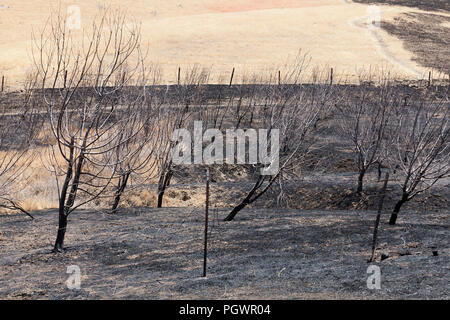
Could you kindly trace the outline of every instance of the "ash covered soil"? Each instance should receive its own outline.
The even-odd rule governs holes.
[[[0,298],[7,299],[383,299],[448,299],[450,274],[449,225],[450,221],[447,210],[427,212],[405,209],[397,226],[389,226],[387,212],[382,216],[375,264],[381,268],[381,290],[369,290],[366,283],[368,276],[367,272],[375,213],[371,210],[305,210],[250,208],[242,211],[233,222],[221,222],[229,210],[215,209],[211,211],[208,276],[201,278],[202,273],[204,210],[200,208],[137,208],[123,210],[114,216],[93,211],[79,211],[70,216],[66,242],[67,251],[63,254],[50,254],[56,231],[57,211],[41,212],[33,222],[23,215],[1,215],[0,234]],[[81,290],[68,290],[65,283],[69,275],[66,271],[69,265],[78,265],[81,270]],[[389,256],[381,261],[381,254]]]
[[[449,299],[450,269],[450,221],[448,201],[450,197],[450,177],[439,181],[432,190],[423,193],[402,207],[396,227],[388,225],[389,215],[399,197],[400,178],[393,173],[389,184],[381,222],[375,262],[368,264],[377,204],[377,197],[381,184],[374,168],[367,173],[363,197],[354,196],[357,176],[352,150],[348,142],[336,135],[336,122],[330,120],[318,134],[318,142],[310,157],[323,160],[305,171],[304,179],[290,181],[285,186],[284,209],[275,207],[277,189],[263,196],[252,206],[241,211],[233,222],[221,221],[252,186],[252,172],[247,168],[215,168],[212,172],[210,234],[207,278],[202,278],[204,211],[204,170],[200,168],[179,168],[166,195],[165,208],[159,209],[123,203],[118,213],[113,215],[92,209],[79,210],[70,215],[65,243],[67,250],[62,254],[51,253],[57,230],[57,210],[33,212],[36,219],[32,221],[23,214],[0,214],[0,299]],[[367,267],[373,263],[381,269],[381,290],[367,289]],[[81,271],[81,289],[69,290],[66,285],[67,267],[78,265]],[[155,186],[147,186],[150,194],[156,194]]]

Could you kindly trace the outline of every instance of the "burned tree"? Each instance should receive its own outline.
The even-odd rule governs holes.
[[[259,146],[259,148],[270,148],[269,167],[265,168],[261,165],[261,154],[259,154],[260,162],[256,168],[262,170],[257,174],[254,184],[245,196],[232,210],[224,220],[231,221],[243,208],[259,199],[263,195],[277,182],[281,186],[284,180],[289,177],[291,173],[299,170],[312,143],[311,134],[318,117],[330,108],[331,99],[334,95],[335,89],[331,86],[318,81],[312,85],[297,85],[298,74],[290,81],[293,85],[276,85],[268,84],[260,91],[264,96],[257,97],[262,100],[258,116],[261,120],[261,124],[268,136],[277,131],[279,137],[271,138],[267,146]],[[278,166],[271,166],[276,159]],[[253,151],[249,149],[249,154]]]
[[[109,195],[105,193],[118,174],[118,167],[135,151],[125,150],[118,153],[110,152],[127,143],[139,134],[144,127],[144,123],[138,120],[140,103],[121,105],[121,97],[127,94],[127,86],[145,87],[145,66],[143,62],[144,57],[140,45],[140,29],[136,24],[128,22],[123,14],[107,10],[93,22],[89,30],[76,34],[67,29],[65,18],[59,14],[53,17],[34,43],[33,56],[41,81],[43,99],[46,104],[49,124],[56,143],[51,150],[50,161],[54,169],[59,193],[59,225],[54,248],[54,252],[61,252],[63,248],[68,216],[79,207]],[[130,127],[130,122],[136,126]]]
[[[401,102],[401,98],[395,87],[386,82],[376,87],[364,84],[360,85],[355,92],[349,92],[347,98],[341,103],[336,105],[341,131],[352,143],[355,155],[355,160],[358,170],[358,177],[356,193],[361,194],[363,187],[364,178],[370,167],[377,163],[381,169],[383,145],[387,142],[385,130],[390,120],[389,113],[392,108],[398,107]]]
[[[188,128],[192,125],[194,112],[202,109],[202,105],[205,101],[203,97],[202,86],[207,83],[209,77],[209,73],[207,69],[198,69],[198,66],[194,66],[186,72],[183,82],[178,85],[171,88],[168,87],[164,97],[163,105],[167,106],[162,112],[160,124],[161,130],[160,134],[159,147],[157,153],[158,182],[157,185],[157,207],[161,208],[163,204],[163,200],[166,189],[170,186],[171,180],[176,169],[172,157],[174,148],[177,142],[172,139],[172,135],[177,129]]]
[[[33,161],[35,155],[34,146],[36,135],[42,119],[38,112],[35,95],[36,75],[31,73],[26,79],[23,93],[12,93],[0,92],[0,207],[10,210],[18,210],[33,218],[31,214],[26,211],[14,195],[21,186],[19,185],[21,181],[26,181],[27,177],[27,169]]]
[[[130,120],[122,129],[119,135],[119,141],[123,141],[123,143],[118,143],[113,150],[111,150],[113,162],[117,163],[116,170],[116,177],[113,182],[116,186],[114,188],[114,197],[111,212],[115,213],[119,205],[122,196],[129,187],[131,178],[142,182],[150,178],[154,175],[155,168],[154,155],[154,145],[158,143],[159,136],[158,117],[157,111],[151,109],[151,107],[141,105],[137,108],[133,107],[127,110],[122,116],[130,112],[135,114],[133,115],[124,116]],[[134,132],[137,128],[142,128],[138,133]],[[131,97],[128,93],[127,99]],[[121,103],[122,107],[125,104]],[[137,118],[136,114],[140,115]],[[140,99],[146,99],[142,97]]]
[[[157,92],[145,88],[128,88],[127,93],[122,95],[120,103],[121,107],[128,106],[123,114],[135,113],[127,117],[131,120],[129,121],[120,133],[120,141],[125,137],[131,137],[122,143],[116,145],[115,149],[111,150],[112,156],[117,163],[117,177],[114,181],[115,187],[113,188],[114,196],[111,210],[112,214],[116,212],[122,196],[126,190],[136,188],[141,184],[150,179],[154,178],[157,173],[157,166],[156,155],[160,148],[164,134],[161,125],[165,115],[162,108],[161,101],[157,96]],[[159,70],[152,68],[149,73],[153,79],[152,83],[154,86],[158,78]],[[130,188],[131,179],[139,183],[132,188]],[[136,135],[132,132],[138,127],[143,127]]]
[[[418,195],[431,188],[440,180],[450,175],[450,139],[449,110],[448,99],[437,101],[432,97],[424,97],[412,103],[406,107],[400,107],[391,115],[395,120],[395,124],[391,129],[391,140],[387,147],[389,157],[387,158],[391,167],[397,175],[401,191],[401,197],[396,204],[390,218],[389,224],[396,224],[398,214],[403,205]]]

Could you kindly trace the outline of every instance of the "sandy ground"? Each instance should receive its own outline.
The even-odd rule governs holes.
[[[375,265],[381,268],[381,290],[369,290],[366,284],[371,235],[375,213],[371,211],[341,211],[248,209],[242,212],[235,222],[227,223],[218,220],[226,214],[226,210],[213,211],[211,215],[208,269],[208,277],[202,278],[202,245],[203,209],[171,208],[162,209],[136,208],[113,216],[84,211],[75,214],[70,218],[66,254],[50,254],[57,216],[55,211],[42,212],[36,220],[31,222],[21,215],[5,216],[0,227],[0,298],[13,299],[171,299],[187,298],[194,299],[364,299],[449,299],[450,274],[449,221],[448,214],[431,213],[424,215],[408,211],[401,225],[388,226],[383,215]],[[81,289],[67,290],[65,283],[68,277],[66,270],[69,265],[78,265],[81,271]],[[389,255],[387,259],[380,261],[381,254]]]
[[[341,0],[311,0],[217,1],[171,0],[167,1],[151,0],[111,0],[106,4],[125,8],[137,20],[142,22],[143,39],[150,44],[150,60],[160,64],[163,70],[163,82],[173,83],[176,79],[176,71],[179,66],[184,69],[197,63],[212,69],[211,82],[221,82],[223,75],[227,77],[234,66],[237,70],[235,79],[238,83],[244,73],[277,70],[282,65],[292,63],[300,50],[312,56],[312,65],[335,67],[335,73],[354,81],[360,68],[383,68],[407,78],[421,77],[428,72],[412,60],[411,53],[403,48],[402,42],[381,29],[368,27],[368,5]],[[31,65],[31,33],[42,28],[51,11],[57,8],[57,1],[29,0],[16,1],[0,0],[0,73],[6,75],[8,89],[20,88],[21,82]],[[101,1],[61,1],[62,12],[70,5],[78,5],[81,10],[81,26],[86,26],[106,3]],[[411,8],[381,6],[381,18],[415,10]]]

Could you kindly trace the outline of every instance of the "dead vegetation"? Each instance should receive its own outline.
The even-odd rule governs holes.
[[[446,0],[352,0],[357,3],[378,4],[391,5],[406,6],[410,7],[419,8],[423,10],[434,11],[440,11],[438,10],[446,11],[450,11],[450,3]]]
[[[410,12],[412,13],[404,13],[392,20],[384,21],[380,25],[386,31],[404,41],[404,47],[414,53],[414,60],[426,67],[435,69],[438,76],[440,72],[443,77],[448,79],[450,72],[450,57],[448,50],[450,43],[450,17],[447,15],[441,15],[437,13],[430,14]],[[445,1],[448,10],[449,3]]]
[[[438,276],[433,285],[444,279],[449,247],[446,239],[435,240],[448,225],[447,204],[450,158],[449,100],[447,86],[417,87],[400,86],[388,72],[360,80],[360,85],[350,85],[331,79],[328,68],[304,72],[308,65],[307,56],[302,56],[287,70],[247,76],[240,84],[208,85],[209,71],[195,66],[179,75],[179,84],[171,86],[158,85],[158,68],[147,70],[138,27],[127,30],[125,17],[117,12],[108,12],[95,24],[83,50],[74,50],[61,15],[55,18],[35,41],[36,82],[13,100],[1,101],[0,154],[0,178],[6,192],[0,194],[8,210],[58,208],[35,213],[41,220],[20,233],[10,231],[24,226],[20,215],[2,216],[1,239],[5,278],[18,277],[14,267],[21,263],[28,268],[37,265],[44,271],[54,275],[54,269],[69,262],[87,265],[87,280],[93,291],[80,292],[80,298],[114,296],[128,298],[150,293],[156,297],[197,297],[192,277],[197,268],[196,248],[202,217],[198,208],[204,205],[204,169],[209,168],[212,176],[213,238],[212,263],[220,266],[210,288],[221,287],[231,275],[233,279],[231,296],[239,297],[248,289],[270,289],[273,297],[293,297],[299,292],[291,285],[289,293],[281,294],[280,289],[293,279],[306,290],[305,297],[338,297],[343,290],[346,297],[438,297],[446,295],[442,286],[430,294],[413,285],[407,287],[406,294],[396,283],[391,291],[376,294],[361,292],[361,286],[351,284],[358,275],[352,268],[355,259],[362,270],[369,251],[370,211],[378,206],[381,172],[391,173],[384,208],[392,213],[390,224],[395,224],[401,207],[400,227],[383,226],[377,259],[382,261],[380,251],[389,246],[388,257],[402,257],[416,239],[427,243],[410,263],[414,265],[407,277],[420,277],[414,272],[429,266],[427,251],[433,246],[445,254],[433,270]],[[30,292],[15,288],[0,291],[7,298],[47,296],[47,289],[37,291],[33,284]],[[243,274],[257,281],[267,276],[273,282],[247,282],[245,287],[235,286],[237,268],[251,260],[251,265]],[[169,290],[155,290],[154,282],[139,283],[144,273],[143,264]],[[49,236],[54,230],[50,216],[58,214],[57,235],[52,254],[48,254]],[[98,288],[99,277],[93,270],[99,266],[107,266],[106,290]],[[328,280],[315,286],[324,269],[341,281]],[[254,148],[252,136],[261,138],[261,131],[264,138],[263,152]],[[181,129],[194,133],[194,142],[174,134]],[[230,131],[234,133],[230,150],[220,139]],[[396,259],[391,276],[400,277],[399,266]],[[409,241],[398,244],[399,229]],[[180,154],[194,164],[179,163]],[[301,276],[302,268],[308,269],[312,276]],[[277,282],[283,274],[289,274],[285,281]],[[437,211],[418,218],[432,208]],[[297,210],[318,209],[312,213]],[[298,263],[299,254],[306,260]],[[179,206],[184,209],[161,208]],[[45,288],[55,290],[47,282]]]
[[[242,211],[234,223],[221,222],[228,212],[225,208],[211,212],[208,276],[202,279],[202,239],[204,210],[200,208],[147,208],[143,207],[120,211],[115,215],[105,215],[85,209],[70,217],[66,254],[55,255],[48,252],[54,241],[46,236],[55,231],[55,210],[44,211],[31,225],[24,217],[16,215],[3,217],[0,226],[0,297],[7,299],[372,299],[448,299],[449,272],[448,213],[407,210],[408,220],[397,226],[389,226],[384,215],[381,220],[381,230],[374,263],[382,268],[381,290],[368,290],[366,284],[369,253],[375,212],[354,210],[336,211],[253,208]],[[81,266],[81,290],[68,290],[65,285],[68,276],[65,271],[69,265]],[[27,233],[14,232],[19,229],[27,229]],[[381,254],[388,258],[380,262]],[[432,256],[437,249],[439,256]]]

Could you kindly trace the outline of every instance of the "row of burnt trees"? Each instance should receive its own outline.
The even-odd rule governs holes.
[[[327,152],[327,143],[319,143],[322,127],[338,123],[338,135],[348,140],[349,145],[353,147],[358,174],[355,193],[360,196],[364,189],[364,180],[368,171],[376,167],[380,178],[382,169],[393,173],[393,182],[399,186],[401,195],[393,209],[389,223],[394,225],[402,205],[434,186],[438,181],[450,175],[450,145],[448,92],[421,91],[397,85],[386,73],[375,87],[372,80],[362,79],[360,86],[332,85],[318,72],[314,72],[307,85],[300,82],[308,61],[303,57],[283,80],[284,85],[278,81],[266,81],[254,77],[224,94],[220,86],[213,99],[199,98],[194,104],[198,109],[185,109],[184,118],[192,120],[183,122],[186,128],[191,127],[194,120],[201,120],[205,125],[203,129],[216,128],[223,131],[225,127],[235,129],[262,128],[267,129],[269,136],[272,129],[279,129],[279,165],[275,173],[269,175],[261,174],[261,162],[253,164],[254,180],[252,186],[224,220],[231,222],[239,211],[254,202],[276,185],[277,201],[282,202],[285,195],[283,184],[287,181],[294,181],[302,175],[305,168],[325,160],[317,158],[317,149]],[[170,176],[177,168],[170,162]],[[193,86],[194,90],[201,92],[201,87]],[[248,147],[246,157],[250,159]],[[162,191],[167,185],[160,185]],[[308,156],[313,151],[315,156]]]
[[[209,78],[209,71],[193,67],[176,86],[159,86],[159,69],[146,63],[146,51],[141,45],[140,30],[137,24],[129,23],[121,13],[108,11],[93,23],[82,35],[67,30],[65,19],[57,14],[34,40],[33,55],[37,74],[30,83],[39,86],[39,108],[35,103],[36,99],[25,99],[22,110],[1,110],[0,147],[12,151],[0,163],[1,205],[11,208],[21,208],[11,197],[11,188],[33,159],[32,145],[38,129],[52,132],[47,155],[41,155],[46,167],[54,174],[59,197],[59,224],[54,250],[62,252],[69,215],[81,206],[107,198],[111,200],[111,211],[116,212],[125,192],[154,180],[157,184],[157,208],[162,206],[165,193],[178,166],[173,161],[173,149],[180,142],[172,139],[173,132],[182,128],[192,130],[195,121],[201,121],[204,129],[266,129],[269,136],[277,128],[279,148],[275,149],[270,141],[271,155],[279,158],[278,165],[270,175],[262,174],[260,161],[252,164],[254,172],[252,186],[224,220],[232,221],[239,211],[256,201],[276,185],[279,203],[285,198],[284,183],[301,176],[311,150],[316,150],[319,131],[331,116],[340,121],[342,132],[354,145],[359,174],[357,193],[362,193],[365,173],[375,164],[396,172],[402,188],[402,196],[390,220],[393,224],[402,204],[430,187],[449,173],[448,105],[427,97],[411,100],[403,91],[387,82],[374,86],[349,87],[330,84],[326,75],[315,70],[305,83],[304,71],[309,62],[302,56],[295,65],[273,79],[265,80],[256,76],[245,78],[240,86],[218,86],[213,90],[204,90]],[[9,141],[8,134],[20,130],[15,136],[18,141]],[[28,90],[25,97],[31,97],[34,90]]]
[[[363,184],[365,176],[369,169],[377,167],[380,180],[382,167],[394,174],[394,182],[401,188],[401,196],[395,205],[389,223],[395,225],[400,209],[405,203],[434,186],[440,180],[450,176],[450,132],[448,92],[438,95],[434,92],[428,91],[419,92],[408,88],[391,85],[390,81],[387,79],[376,87],[362,85],[356,88],[353,93],[336,106],[337,116],[343,136],[347,137],[353,146],[356,164],[359,172],[356,193],[360,195],[363,191]]]
[[[174,87],[156,85],[160,79],[159,69],[146,63],[146,50],[141,47],[141,35],[139,25],[128,21],[122,13],[108,10],[93,22],[92,26],[83,32],[82,36],[67,29],[64,17],[56,14],[40,34],[34,39],[33,56],[41,89],[41,94],[46,110],[46,124],[54,142],[50,143],[49,153],[44,157],[44,164],[54,175],[58,190],[59,204],[59,223],[54,252],[62,252],[69,215],[77,209],[90,203],[99,203],[104,199],[110,200],[112,214],[116,211],[125,192],[156,179],[158,186],[157,206],[162,207],[164,192],[169,185],[173,173],[172,150],[176,141],[172,141],[172,134],[176,129],[187,126],[193,115],[193,106],[199,107],[203,100],[200,88],[207,80],[208,75],[205,71],[194,68],[187,74],[182,84]]]

